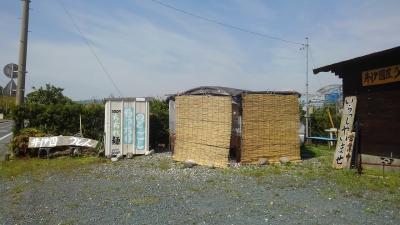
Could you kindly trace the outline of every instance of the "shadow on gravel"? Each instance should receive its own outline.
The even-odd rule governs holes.
[[[154,148],[155,153],[160,153],[171,152],[172,154],[172,152],[169,148],[162,146],[163,147],[158,147]]]
[[[316,156],[315,152],[314,152],[309,149],[304,145],[302,145],[300,151],[301,159],[303,160],[312,159],[310,158],[315,158]]]

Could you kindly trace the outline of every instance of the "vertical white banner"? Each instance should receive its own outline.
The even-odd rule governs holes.
[[[349,140],[351,137],[355,115],[357,99],[356,96],[347,96],[344,101],[344,105],[341,122],[340,129],[338,134],[337,143],[334,155],[333,162],[333,167],[337,169],[346,168],[351,161],[351,154],[352,153],[348,154],[349,149],[346,149],[346,144],[348,145]]]

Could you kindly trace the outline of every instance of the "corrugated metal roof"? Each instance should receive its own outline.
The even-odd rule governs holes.
[[[179,95],[216,95],[231,96],[235,96],[239,95],[244,92],[246,92],[246,90],[239,89],[227,87],[215,86],[202,86],[194,88],[193,88],[186,91],[182,93],[176,94]]]
[[[112,97],[110,98],[106,98],[103,100],[108,101],[150,101],[154,99],[153,97]]]
[[[237,97],[244,93],[252,93],[257,94],[255,93],[264,94],[270,94],[291,95],[296,95],[300,96],[301,95],[297,92],[293,91],[253,91],[241,89],[232,88],[228,87],[214,86],[202,86],[194,88],[193,88],[183,92],[173,95],[169,95],[168,100],[172,99],[176,96],[185,95],[207,95],[224,96],[228,96]]]

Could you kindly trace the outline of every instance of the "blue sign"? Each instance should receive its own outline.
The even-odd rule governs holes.
[[[133,108],[127,108],[129,107],[125,108],[124,109],[124,115],[123,119],[124,123],[123,130],[123,144],[133,144],[133,140],[134,124],[134,115]]]
[[[140,150],[144,150],[145,146],[145,115],[142,113],[137,113],[136,116],[136,133],[135,137],[136,141],[135,143],[136,145],[136,149]]]
[[[333,93],[325,94],[325,102],[328,103],[334,103],[338,102],[341,97],[341,93],[337,92],[331,92]]]

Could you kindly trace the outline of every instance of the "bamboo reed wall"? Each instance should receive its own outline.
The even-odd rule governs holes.
[[[200,165],[212,165],[218,167],[226,167],[228,164],[228,159],[230,144],[232,120],[232,101],[231,97],[225,96],[176,96],[176,138],[173,159],[179,161],[193,160]]]
[[[264,94],[244,94],[242,99],[243,113],[242,141],[241,162],[246,164],[257,163],[260,158],[266,158],[271,163],[279,162],[279,157],[287,157],[291,161],[295,161],[300,160],[300,146],[298,134],[299,124],[299,110],[298,95]]]

